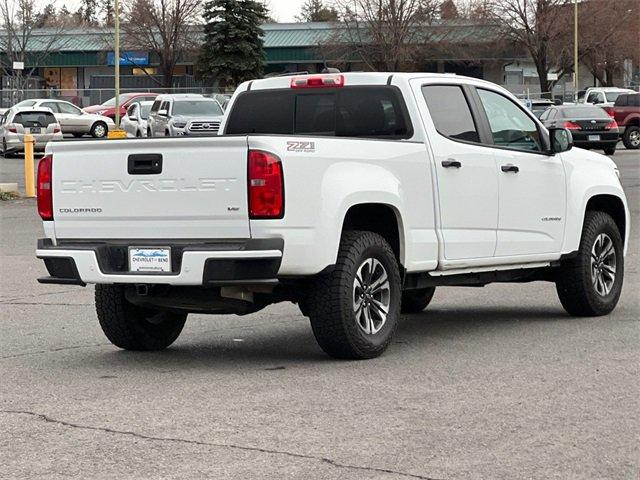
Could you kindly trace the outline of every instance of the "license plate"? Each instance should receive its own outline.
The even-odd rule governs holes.
[[[41,128],[39,127],[31,127],[27,129],[27,133],[34,134],[40,134],[41,132]]]
[[[600,141],[600,135],[588,135],[588,141]]]
[[[171,272],[171,263],[170,248],[155,248],[129,247],[129,270],[132,272]]]

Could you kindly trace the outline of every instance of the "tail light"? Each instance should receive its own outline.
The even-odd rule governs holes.
[[[278,157],[274,154],[258,150],[249,150],[248,161],[248,179],[249,201],[249,211],[251,219],[269,219],[282,218],[284,215],[284,187],[282,163]]]
[[[9,126],[8,125],[7,130],[12,133],[17,133],[17,127],[13,126]]]
[[[61,131],[62,130],[58,127],[54,127],[53,131],[54,135],[56,133],[60,133]]]
[[[42,158],[39,163],[37,173],[37,205],[39,214],[43,220],[53,220],[52,183],[52,161],[53,159],[51,155],[47,155]]]
[[[576,123],[571,121],[568,121],[564,123],[564,128],[571,130],[577,130],[581,129],[581,126],[580,125]]]
[[[601,107],[609,116],[613,118],[615,116],[613,107],[609,106],[604,106],[602,107]]]
[[[290,84],[290,88],[327,88],[344,87],[344,75],[339,74],[337,75],[330,75],[307,76],[301,77],[293,77]]]
[[[611,120],[604,128],[606,130],[617,129],[618,127],[618,125],[616,121],[615,120]]]

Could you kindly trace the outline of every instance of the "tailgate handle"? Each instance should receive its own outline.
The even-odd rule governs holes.
[[[132,175],[160,174],[162,171],[162,154],[132,154],[128,156],[128,173]]]

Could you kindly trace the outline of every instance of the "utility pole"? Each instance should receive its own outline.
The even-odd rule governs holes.
[[[578,0],[574,0],[574,96],[577,103],[578,88],[579,90],[578,73],[579,66],[578,63]]]
[[[119,100],[120,92],[120,33],[119,4],[119,0],[114,0],[114,15],[115,37],[114,47],[115,85],[115,125],[116,131],[120,129],[120,104]]]

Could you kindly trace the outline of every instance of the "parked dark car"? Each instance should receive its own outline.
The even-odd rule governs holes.
[[[612,115],[618,124],[623,143],[627,149],[640,149],[640,93],[626,94],[618,96],[612,109]]]
[[[575,146],[587,149],[602,149],[608,155],[614,155],[619,136],[618,126],[615,120],[611,117],[601,107],[586,105],[576,106],[552,106],[541,115],[540,119],[547,128],[565,128],[571,131]]]

